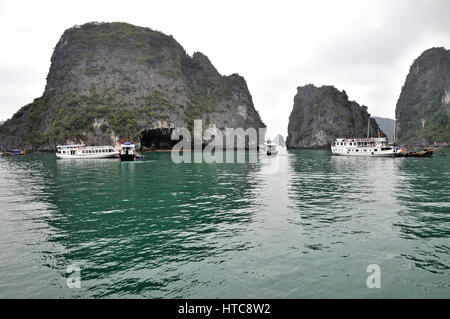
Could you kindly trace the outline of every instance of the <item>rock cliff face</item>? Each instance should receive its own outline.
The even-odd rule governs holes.
[[[328,148],[334,139],[340,137],[367,137],[367,132],[369,115],[365,106],[361,106],[357,103],[353,101],[349,101],[345,91],[340,91],[332,86],[323,86],[318,88],[313,85],[306,85],[297,89],[297,93],[294,99],[294,106],[289,118],[288,131],[288,137],[286,142],[287,148]],[[370,136],[378,136],[379,127],[373,117],[370,121]]]
[[[450,51],[443,48],[432,48],[422,53],[420,57],[415,60],[411,67],[405,83],[402,89],[396,108],[397,130],[397,136],[400,143],[426,144],[434,141],[443,142],[450,142]]]
[[[389,141],[394,142],[394,130],[395,120],[388,118],[378,117],[374,116],[373,118],[375,119],[377,123],[381,130],[385,133],[389,140]]]
[[[179,43],[171,37],[156,31],[123,23],[89,23],[66,30],[57,44],[51,59],[51,65],[43,95],[21,109],[0,128],[0,145],[10,147],[21,147],[27,150],[53,150],[57,144],[77,142],[77,138],[82,138],[86,144],[116,144],[123,139],[131,139],[145,147],[167,148],[174,144],[170,139],[171,128],[180,127],[192,128],[194,119],[203,119],[203,129],[214,126],[220,129],[227,127],[258,128],[265,126],[254,106],[245,81],[240,75],[221,76],[206,56],[197,52],[191,58]]]

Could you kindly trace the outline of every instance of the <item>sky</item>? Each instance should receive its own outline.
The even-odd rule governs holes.
[[[358,0],[272,1],[230,0],[148,1],[42,0],[36,1],[0,0],[0,121],[10,118],[16,111],[43,94],[53,50],[64,30],[78,24],[94,21],[106,22],[119,21],[150,28],[173,36],[191,56],[196,50],[206,54],[220,73],[224,75],[238,73],[246,79],[255,107],[268,127],[268,137],[279,133],[286,137],[288,122],[297,88],[306,84],[333,85],[340,90],[345,90],[350,99],[367,106],[371,115],[394,118],[395,106],[411,64],[425,50],[432,47],[444,47],[450,50],[450,0]]]

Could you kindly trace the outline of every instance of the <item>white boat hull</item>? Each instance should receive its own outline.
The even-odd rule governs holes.
[[[372,157],[393,157],[395,153],[394,150],[380,151],[366,151],[366,152],[359,150],[358,152],[350,150],[344,151],[333,150],[333,147],[332,150],[333,155],[348,156]]]
[[[73,155],[67,154],[56,154],[56,156],[60,159],[99,159],[112,158],[116,158],[119,154],[119,152],[111,152],[113,153],[101,154],[82,154],[76,155],[78,154]]]

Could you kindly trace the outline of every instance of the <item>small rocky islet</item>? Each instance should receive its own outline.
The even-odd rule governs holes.
[[[318,88],[311,84],[297,88],[297,93],[294,99],[294,106],[289,119],[288,132],[288,137],[286,142],[287,148],[329,148],[333,140],[339,137],[351,137],[366,136],[368,123],[370,122],[370,135],[374,136],[378,134],[379,128],[375,119],[371,119],[366,106],[361,106],[357,103],[349,100],[345,91],[340,91],[332,86],[323,86]]]
[[[178,127],[186,127],[192,131],[194,119],[202,119],[205,129],[209,127],[223,128],[265,128],[264,123],[254,105],[245,79],[237,74],[226,76],[220,74],[205,54],[197,52],[191,57],[173,37],[147,28],[117,22],[113,23],[89,23],[66,30],[55,47],[44,93],[29,104],[23,107],[0,127],[0,146],[20,148],[29,151],[54,151],[58,144],[75,143],[77,138],[82,138],[86,144],[119,144],[122,139],[134,140],[141,149],[170,149],[174,143],[170,138],[171,130]],[[298,88],[289,120],[286,144],[287,148],[328,148],[336,137],[351,137],[366,136],[368,125],[371,136],[382,134],[392,139],[393,120],[371,117],[366,106],[350,101],[345,91],[331,86],[317,87],[310,84]],[[397,128],[397,142],[402,143],[415,143],[450,142],[450,51],[443,48],[432,48],[424,52],[412,65],[403,87],[396,108]],[[281,136],[276,138],[281,145],[285,142]]]

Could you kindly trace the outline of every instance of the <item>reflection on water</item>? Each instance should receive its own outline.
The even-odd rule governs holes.
[[[141,294],[155,290],[157,295],[173,292],[164,290],[171,282],[184,281],[189,282],[189,278],[178,271],[183,265],[200,262],[210,256],[232,250],[246,249],[247,244],[237,240],[245,224],[251,222],[251,207],[254,200],[251,190],[255,182],[248,179],[255,167],[244,164],[236,164],[231,171],[226,164],[209,165],[193,164],[174,165],[165,154],[152,154],[150,161],[122,163],[116,161],[92,162],[78,161],[72,162],[58,161],[56,182],[58,186],[54,203],[58,208],[57,216],[49,223],[67,236],[57,239],[68,249],[64,257],[68,263],[77,263],[84,269],[83,277],[94,296]]]
[[[34,155],[0,159],[0,207],[0,297],[188,297],[247,297],[251,298],[356,297],[449,297],[449,250],[450,218],[449,193],[450,167],[446,156],[424,159],[404,158],[360,158],[331,156],[330,151],[288,151],[274,157],[258,156],[257,163],[173,164],[168,153],[150,153],[147,161],[124,163],[114,160],[56,160],[54,155]],[[371,290],[366,287],[366,266],[372,263],[380,264],[382,272],[382,289]],[[82,289],[69,289],[66,285],[66,267],[72,263],[81,267]]]
[[[403,252],[401,256],[410,260],[413,267],[422,269],[432,273],[448,275],[450,268],[450,184],[450,168],[448,159],[441,157],[421,159],[415,158],[408,161],[403,160],[398,162],[399,182],[396,188],[396,198],[402,205],[402,209],[399,213],[400,219],[393,225],[398,232],[400,237],[414,243],[408,251]],[[449,287],[448,280],[444,286]]]
[[[22,298],[38,296],[46,297],[67,295],[67,291],[58,289],[62,286],[59,273],[52,271],[58,267],[55,255],[63,249],[60,245],[50,242],[49,239],[56,235],[57,231],[47,224],[46,220],[56,208],[49,201],[51,194],[47,190],[53,179],[54,165],[36,159],[36,157],[27,156],[26,160],[6,159],[0,158],[0,287],[0,298]]]

